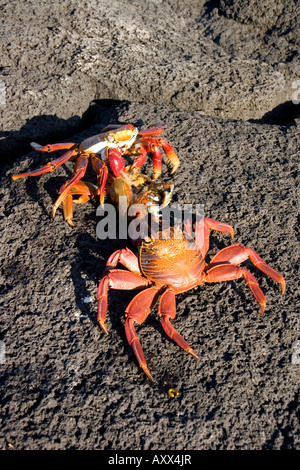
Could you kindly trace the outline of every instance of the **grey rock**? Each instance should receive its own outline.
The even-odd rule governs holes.
[[[0,81],[1,246],[0,353],[1,449],[48,450],[69,449],[130,450],[299,449],[299,233],[299,105],[291,99],[299,96],[299,4],[296,0],[208,1],[148,0],[144,2],[119,0],[107,3],[102,0],[74,1],[15,0],[1,4]],[[232,224],[236,241],[255,249],[263,259],[286,277],[287,293],[282,297],[277,285],[246,261],[245,266],[255,275],[267,298],[266,313],[259,317],[259,307],[243,280],[204,286],[177,296],[177,316],[173,323],[201,358],[197,360],[167,338],[160,325],[156,305],[145,323],[137,329],[155,383],[151,383],[139,368],[124,333],[124,310],[135,293],[110,291],[106,337],[97,324],[97,289],[107,258],[116,249],[130,245],[127,240],[97,240],[97,200],[75,207],[75,228],[68,227],[59,210],[54,221],[49,217],[61,185],[71,176],[71,162],[50,174],[11,182],[11,175],[42,166],[51,156],[32,151],[29,142],[80,141],[99,132],[107,123],[132,123],[144,129],[159,121],[165,126],[164,136],[176,150],[182,163],[174,177],[176,204],[200,204],[206,216]],[[208,258],[231,242],[227,235],[213,233]],[[180,394],[172,400],[167,392],[174,386]],[[162,182],[171,179],[165,161]],[[95,175],[89,170],[87,176],[91,181]]]
[[[296,248],[299,242],[299,158],[299,118],[284,126],[208,117],[197,111],[178,110],[161,105],[122,102],[110,105],[110,120],[105,106],[95,103],[93,108],[94,124],[73,139],[77,142],[100,131],[101,122],[130,122],[144,128],[160,120],[166,127],[164,136],[177,150],[182,163],[174,177],[175,187],[174,201],[180,204],[203,204],[205,215],[231,224],[235,230],[234,241],[254,248],[265,261],[283,274],[288,282],[286,295],[282,296],[277,284],[247,262],[245,266],[255,275],[267,298],[266,313],[260,317],[259,307],[243,280],[217,284],[208,284],[177,296],[177,316],[173,324],[199,355],[198,361],[166,337],[160,325],[156,305],[146,322],[137,329],[151,371],[156,381],[152,384],[139,367],[124,334],[124,310],[135,293],[110,291],[107,323],[109,335],[105,335],[98,326],[96,292],[108,256],[115,250],[129,244],[127,240],[98,240],[97,234],[96,200],[75,208],[75,229],[63,222],[61,210],[52,221],[50,213],[60,187],[71,174],[72,163],[61,167],[54,173],[12,182],[11,175],[39,165],[50,157],[32,152],[4,169],[1,181],[1,250],[2,288],[0,321],[1,339],[5,344],[6,361],[1,365],[1,426],[0,447],[20,449],[178,450],[217,449],[299,449],[298,412],[299,366],[295,349],[299,336],[299,255]],[[213,233],[208,257],[231,242],[227,235]],[[166,393],[171,386],[179,390],[179,395],[172,399]],[[165,163],[162,180],[169,180],[168,167]]]
[[[110,99],[162,104],[181,109],[196,110],[206,115],[235,119],[259,119],[279,105],[290,100],[293,93],[293,84],[299,76],[299,2],[284,0],[275,3],[270,0],[245,2],[238,1],[204,2],[189,2],[150,0],[146,2],[120,0],[108,3],[101,0],[85,1],[78,3],[69,0],[62,3],[33,0],[22,2],[15,0],[1,6],[1,82],[5,87],[5,104],[0,104],[0,117],[2,125],[1,160],[6,163],[26,152],[30,140],[61,138],[62,134],[70,136],[79,130],[82,116],[94,99]],[[37,126],[34,121],[39,117]]]

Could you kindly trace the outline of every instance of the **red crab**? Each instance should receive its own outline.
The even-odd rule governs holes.
[[[62,156],[49,162],[39,169],[11,176],[13,180],[24,177],[40,175],[54,170],[69,160],[75,160],[73,176],[64,186],[53,208],[52,217],[54,217],[57,209],[67,196],[72,193],[72,187],[78,184],[83,177],[90,162],[97,176],[98,184],[97,194],[100,199],[100,203],[104,204],[105,188],[108,176],[108,170],[107,161],[115,178],[123,178],[127,171],[125,165],[124,156],[134,157],[134,162],[129,166],[133,170],[139,168],[145,163],[148,153],[152,153],[154,173],[153,181],[158,178],[162,170],[162,154],[159,148],[163,148],[172,166],[172,174],[176,171],[180,163],[177,155],[172,147],[164,139],[156,137],[164,131],[160,123],[155,127],[141,132],[131,124],[121,125],[110,125],[103,129],[102,133],[88,138],[80,143],[59,143],[42,146],[34,142],[30,145],[36,150],[42,152],[51,152],[59,150],[68,150]],[[87,188],[79,184],[78,189],[86,192]],[[92,184],[89,189],[94,194],[94,189]],[[77,192],[73,188],[73,194]]]
[[[178,230],[171,231],[168,238],[164,238],[164,232],[160,232],[157,237],[145,239],[140,245],[138,258],[129,248],[116,251],[109,258],[106,265],[106,272],[99,285],[97,294],[98,304],[98,320],[104,331],[108,333],[105,323],[108,301],[108,288],[123,290],[143,289],[134,297],[125,310],[125,329],[127,340],[133,349],[139,364],[148,377],[153,380],[145,359],[142,348],[134,327],[134,323],[141,324],[145,321],[151,310],[157,297],[161,295],[158,310],[162,326],[167,335],[186,351],[198,358],[198,356],[173,326],[170,321],[176,317],[176,305],[175,296],[205,283],[209,283],[233,280],[243,277],[251,291],[261,307],[260,313],[264,313],[266,302],[265,297],[254,276],[247,270],[238,265],[249,258],[256,267],[281,285],[283,294],[285,290],[285,280],[278,272],[264,262],[254,250],[250,248],[237,243],[224,248],[217,253],[208,264],[204,261],[209,247],[210,230],[229,233],[233,236],[233,229],[230,225],[207,218],[203,218],[195,224],[195,240],[191,236],[191,224],[187,223],[184,231]],[[119,262],[129,270],[114,269]]]

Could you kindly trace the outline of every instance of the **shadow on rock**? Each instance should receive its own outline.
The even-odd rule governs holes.
[[[295,104],[291,101],[287,101],[282,103],[275,107],[271,110],[266,113],[258,120],[254,119],[250,119],[249,122],[260,124],[266,124],[286,126],[295,125],[295,119],[300,118],[300,104]]]
[[[98,325],[97,314],[97,302],[96,297],[98,285],[103,275],[107,259],[112,252],[125,247],[129,244],[126,240],[100,240],[86,232],[82,232],[77,236],[76,245],[78,249],[78,255],[71,268],[71,276],[75,287],[76,305],[83,316],[88,315],[94,325]],[[122,297],[118,295],[111,295],[112,308],[108,309],[112,312],[116,309],[119,313],[124,311],[132,296],[132,292],[127,293],[122,291]],[[114,314],[107,318],[111,324],[111,328],[122,327],[119,314],[118,317]],[[111,291],[116,294],[116,291]]]
[[[0,171],[7,165],[12,165],[15,160],[31,151],[30,142],[35,141],[44,145],[48,143],[53,143],[61,141],[68,141],[77,133],[82,132],[92,126],[97,124],[101,127],[105,127],[108,123],[116,123],[120,112],[128,108],[130,102],[126,101],[110,100],[105,99],[93,101],[87,110],[81,116],[74,116],[68,119],[64,119],[60,118],[55,115],[47,115],[37,116],[27,121],[25,125],[18,130],[12,131],[6,131],[4,130],[0,132]]]
[[[65,139],[79,131],[81,121],[79,116],[73,116],[72,118],[65,120],[52,115],[44,115],[42,116],[37,116],[27,121],[25,125],[18,130],[12,131],[2,131],[0,134],[0,151],[1,171],[5,165],[12,165],[15,160],[25,154],[29,153],[31,149],[30,142],[35,141],[39,141],[47,143],[61,139]]]

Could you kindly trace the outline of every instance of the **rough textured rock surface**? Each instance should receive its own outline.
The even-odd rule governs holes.
[[[3,26],[1,78],[5,85],[5,97],[0,106],[3,135],[0,146],[3,169],[1,177],[1,278],[0,353],[1,449],[139,449],[143,450],[248,449],[299,449],[299,280],[299,138],[299,106],[290,102],[299,69],[297,26],[299,3],[292,1],[234,1],[164,2],[148,0],[142,10],[139,2],[110,2],[43,2],[11,2],[1,6]],[[151,383],[138,367],[124,332],[124,309],[134,294],[112,291],[109,296],[108,337],[98,328],[96,292],[108,255],[127,241],[96,239],[96,200],[75,208],[75,228],[64,223],[60,210],[53,221],[49,215],[62,183],[71,176],[71,163],[43,176],[11,182],[11,175],[41,166],[50,156],[29,152],[32,139],[44,143],[66,140],[79,141],[100,131],[107,123],[130,122],[145,129],[159,120],[166,126],[165,137],[177,151],[182,163],[174,177],[175,187],[174,201],[180,204],[203,204],[205,215],[234,225],[236,241],[251,247],[287,279],[287,293],[282,297],[277,284],[246,262],[267,296],[267,307],[264,316],[243,280],[205,286],[177,296],[177,316],[173,323],[200,356],[199,361],[183,351],[163,334],[156,308],[138,331],[155,383]],[[231,242],[229,236],[213,233],[208,257]],[[179,396],[173,399],[166,393],[171,386],[179,389]],[[170,177],[165,164],[162,180],[168,181]]]
[[[293,83],[299,76],[299,32],[300,4],[295,0],[282,0],[274,4],[273,0],[229,1],[196,1],[190,2],[151,0],[145,2],[120,0],[109,3],[100,0],[53,2],[34,0],[23,2],[14,0],[1,6],[2,35],[1,48],[1,80],[5,84],[6,106],[0,106],[4,142],[0,147],[7,162],[7,153],[24,151],[24,144],[34,140],[72,135],[92,99],[112,99],[164,104],[187,110],[197,110],[207,115],[238,119],[259,119],[279,105],[291,100]]]

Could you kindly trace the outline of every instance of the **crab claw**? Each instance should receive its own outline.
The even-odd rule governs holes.
[[[173,174],[177,169],[180,163],[179,157],[177,155],[175,151],[171,145],[163,139],[161,138],[142,137],[139,142],[139,143],[147,149],[148,152],[153,152],[154,179],[157,179],[161,173],[162,157],[159,147],[162,147],[172,167],[171,174]]]
[[[172,166],[172,169],[171,174],[173,174],[177,169],[180,163],[179,159],[175,151],[171,145],[163,139],[159,138],[159,143],[163,148]]]
[[[116,148],[109,148],[108,150],[108,154],[109,164],[116,178],[117,177],[118,178],[126,171],[125,166],[124,160],[122,156],[122,154],[120,150]]]

